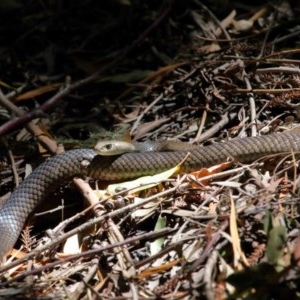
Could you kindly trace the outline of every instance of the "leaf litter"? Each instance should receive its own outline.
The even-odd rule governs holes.
[[[82,184],[85,197],[91,206],[66,217],[61,215],[46,237],[43,230],[31,234],[32,227],[26,227],[23,236],[24,241],[15,246],[25,251],[14,251],[17,260],[10,259],[2,268],[0,297],[10,297],[72,299],[170,299],[261,299],[280,299],[283,294],[293,298],[299,297],[299,177],[297,157],[292,154],[284,158],[270,157],[245,165],[229,160],[219,165],[190,174],[159,174],[147,181],[147,186],[135,190],[125,185],[103,192],[99,200],[89,188]],[[299,7],[292,7],[288,1],[260,7],[240,4],[224,6],[223,15],[195,0],[184,7],[174,1],[171,12],[163,7],[160,14],[168,13],[164,23],[157,24],[152,12],[158,13],[153,3],[143,2],[144,18],[138,13],[141,8],[130,1],[115,1],[118,8],[124,5],[131,8],[132,17],[138,19],[146,27],[151,20],[156,27],[156,34],[140,38],[138,55],[130,53],[122,64],[117,63],[90,85],[69,93],[49,115],[39,114],[39,127],[45,135],[71,148],[79,144],[96,128],[102,128],[104,138],[108,131],[129,130],[134,140],[178,139],[209,144],[234,138],[284,131],[296,127],[299,119],[299,50],[292,36],[298,30],[294,23]],[[66,73],[54,62],[62,52],[63,31],[55,31],[58,39],[52,50],[41,48],[49,76],[39,70],[41,54],[34,52],[26,67],[37,75],[25,78],[24,66],[11,64],[8,73],[2,76],[1,86],[9,97],[29,110],[48,100],[48,94],[60,88]],[[99,27],[85,19],[85,28],[92,29],[89,33],[73,33],[67,53],[74,64],[64,64],[65,70],[73,70],[73,74],[91,73],[99,64],[108,63],[112,56],[119,56],[131,36],[113,36],[108,28],[118,28],[118,22],[126,27],[131,22],[112,18],[103,5],[96,6],[107,26]],[[55,23],[45,11],[39,14],[29,8],[27,22],[44,17],[49,18],[43,30],[54,29]],[[81,14],[67,14],[62,10],[65,20],[64,30],[69,33],[73,23],[82,22]],[[28,41],[20,39],[24,46],[45,37],[42,29],[28,33]],[[13,180],[10,172],[4,169],[1,175],[5,180],[1,185],[2,194],[7,193],[7,182]],[[9,109],[5,105],[1,120],[7,121]],[[27,133],[20,138],[23,142],[32,143]],[[105,35],[109,48],[101,47]],[[68,239],[68,248],[57,247]],[[20,155],[9,140],[16,157]],[[56,198],[67,197],[62,190]],[[19,174],[24,171],[16,163]],[[9,127],[15,130],[15,124],[10,122]],[[146,184],[138,179],[137,186]],[[12,62],[7,57],[5,64]]]

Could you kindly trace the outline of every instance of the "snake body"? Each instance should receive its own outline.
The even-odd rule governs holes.
[[[273,134],[265,136],[243,138],[237,139],[222,143],[217,143],[204,147],[198,147],[188,150],[184,149],[171,152],[148,152],[128,153],[118,156],[113,156],[103,157],[96,155],[95,151],[90,149],[83,149],[71,150],[55,156],[45,162],[35,169],[33,173],[25,179],[13,193],[5,204],[0,212],[0,259],[3,259],[8,252],[12,249],[21,231],[28,216],[41,201],[46,197],[48,193],[73,177],[85,175],[94,179],[111,180],[124,180],[146,175],[152,175],[156,173],[161,172],[173,167],[182,161],[188,152],[190,153],[180,169],[184,172],[188,172],[196,170],[200,168],[220,163],[231,157],[238,161],[247,163],[267,155],[281,153],[300,153],[300,134],[297,132],[286,132],[288,133]],[[90,165],[84,169],[82,165],[82,161],[88,161]]]

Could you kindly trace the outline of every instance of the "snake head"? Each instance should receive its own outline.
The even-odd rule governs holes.
[[[94,149],[97,154],[103,156],[109,156],[120,155],[129,152],[133,152],[137,151],[136,147],[135,147],[134,143],[122,141],[115,140],[111,140],[109,141],[98,141]]]

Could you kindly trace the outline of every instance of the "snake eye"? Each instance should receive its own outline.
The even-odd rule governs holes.
[[[106,151],[107,150],[111,150],[112,148],[112,144],[108,144],[106,145],[105,146]]]

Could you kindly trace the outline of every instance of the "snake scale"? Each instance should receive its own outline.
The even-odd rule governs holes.
[[[264,136],[233,139],[227,142],[217,143],[203,147],[200,146],[193,149],[169,152],[152,152],[128,153],[118,156],[99,157],[92,149],[80,149],[67,151],[61,154],[57,155],[46,161],[36,168],[32,174],[26,178],[12,194],[0,212],[0,259],[3,259],[8,252],[12,249],[22,229],[27,218],[38,204],[46,197],[49,192],[55,189],[63,183],[68,181],[75,176],[87,176],[91,178],[113,181],[114,180],[124,180],[146,175],[152,175],[156,173],[164,171],[176,165],[182,161],[188,152],[190,153],[188,157],[182,166],[182,172],[188,172],[223,162],[229,157],[241,162],[251,162],[261,157],[272,154],[285,153],[290,154],[291,152],[300,153],[300,133],[293,131],[289,132],[273,134]],[[87,167],[83,167],[82,161],[90,162]]]

